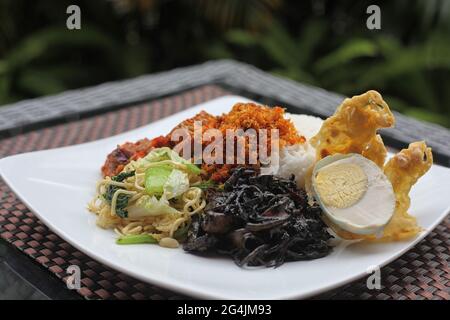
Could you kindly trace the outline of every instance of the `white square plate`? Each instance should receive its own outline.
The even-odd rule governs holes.
[[[280,268],[242,269],[237,267],[231,259],[201,257],[186,253],[181,249],[168,249],[153,245],[117,246],[114,231],[101,229],[95,226],[95,216],[87,211],[86,205],[94,195],[96,182],[100,177],[100,168],[109,152],[124,141],[135,141],[141,138],[167,134],[172,127],[203,109],[213,114],[219,114],[229,111],[233,103],[248,100],[237,96],[226,96],[205,103],[129,132],[94,142],[51,150],[20,154],[0,160],[0,172],[6,182],[27,206],[51,229],[73,245],[93,258],[113,268],[144,281],[189,295],[206,298],[241,299],[271,299],[304,298],[339,286],[366,275],[369,267],[384,265],[398,257],[418,242],[446,216],[450,209],[450,169],[436,165],[416,184],[411,193],[412,202],[410,212],[415,215],[425,231],[416,238],[405,242],[374,244],[340,242],[329,256],[316,260],[284,263]]]

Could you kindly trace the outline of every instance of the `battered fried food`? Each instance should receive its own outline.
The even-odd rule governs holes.
[[[422,230],[417,223],[416,218],[408,214],[408,210],[410,206],[410,200],[409,193],[412,187],[417,181],[422,176],[429,170],[433,162],[432,150],[426,146],[425,141],[411,143],[407,149],[403,149],[391,159],[387,163],[384,168],[384,172],[392,184],[396,198],[396,206],[394,214],[391,220],[385,228],[382,239],[385,240],[400,240],[414,236]]]
[[[338,108],[334,115],[327,119],[316,136],[311,139],[311,144],[316,147],[317,160],[338,153],[346,154],[351,153],[358,153],[371,160],[384,170],[385,174],[392,184],[396,199],[396,205],[394,215],[383,231],[383,235],[357,235],[343,230],[334,225],[333,228],[339,236],[345,239],[361,239],[381,241],[396,241],[417,235],[421,230],[415,218],[407,213],[410,203],[409,193],[411,188],[423,174],[427,173],[433,162],[431,150],[424,142],[415,142],[410,144],[408,149],[402,150],[385,164],[385,160],[387,152],[381,137],[377,132],[378,129],[392,127],[395,122],[393,114],[378,92],[374,91],[369,91],[364,94],[345,100]]]
[[[352,153],[358,153],[375,162],[379,167],[383,167],[387,153],[381,137],[376,132],[381,128],[388,128],[393,126],[395,122],[394,116],[386,103],[378,92],[371,90],[361,95],[352,97],[351,99],[345,99],[336,111],[334,115],[325,120],[318,134],[311,139],[311,143],[316,149],[317,161],[329,155],[340,153],[345,154]]]

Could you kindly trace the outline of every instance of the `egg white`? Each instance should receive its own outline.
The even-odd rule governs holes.
[[[328,219],[344,230],[357,234],[375,234],[381,231],[382,229],[391,219],[395,209],[395,196],[392,185],[379,167],[372,161],[358,154],[351,154],[349,155],[338,155],[325,158],[317,163],[313,173],[313,188],[316,200],[318,201]],[[315,178],[320,171],[331,166],[337,166],[341,164],[351,164],[359,166],[367,176],[367,188],[364,194],[357,202],[350,206],[345,208],[338,208],[325,205],[315,187]]]

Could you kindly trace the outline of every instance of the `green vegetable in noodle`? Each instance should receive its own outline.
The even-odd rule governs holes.
[[[128,172],[122,172],[119,174],[111,178],[111,180],[119,182],[123,182],[126,179],[130,177],[134,176],[135,172],[136,171],[132,171]]]
[[[179,228],[174,232],[173,236],[176,240],[183,241],[186,239],[190,225],[191,224],[186,224],[186,225],[180,228]]]
[[[207,181],[203,181],[198,184],[194,185],[194,186],[199,188],[203,190],[208,190],[206,189],[217,187],[216,183],[213,182],[215,181],[209,180]]]
[[[180,170],[173,169],[166,182],[164,186],[164,195],[167,199],[171,199],[180,196],[189,189],[190,184],[188,174]]]
[[[156,166],[151,167],[146,170],[145,179],[145,189],[147,194],[157,196],[163,196],[167,199],[171,199],[177,197],[181,195],[189,189],[189,178],[187,173],[183,171],[173,168],[165,164],[161,164]]]
[[[190,163],[185,163],[186,166],[188,171],[194,174],[198,174],[197,175],[201,173],[201,169],[194,164]]]
[[[155,244],[159,242],[152,236],[148,234],[139,234],[137,235],[126,235],[119,237],[116,241],[117,244],[125,245],[130,244]]]
[[[125,194],[119,194],[117,198],[116,205],[116,214],[121,217],[124,218],[128,217],[128,213],[126,209],[130,196]],[[116,191],[123,188],[118,186],[112,185],[108,185],[104,194],[103,193],[103,197],[111,206],[112,199]],[[123,172],[111,178],[112,181],[121,182],[130,177],[134,176],[135,171],[128,172]]]
[[[145,175],[145,189],[147,193],[152,194],[158,195],[162,195],[164,191],[164,186],[168,179],[173,169],[169,166],[165,165],[161,165],[159,166],[151,167],[146,170]]]
[[[127,218],[128,216],[128,212],[125,208],[127,207],[130,196],[125,194],[119,194],[118,198],[117,196],[116,207],[116,214],[122,218]]]
[[[177,214],[179,213],[176,209],[172,207],[169,201],[164,197],[160,197],[159,199],[155,196],[143,195],[131,206],[128,209],[128,217],[132,219],[139,219],[150,216],[156,216],[168,214]]]
[[[176,163],[181,164],[185,166],[185,170],[193,174],[197,175],[201,173],[201,169],[194,164],[187,160],[183,158],[176,152],[167,147],[163,147],[159,148],[153,150],[147,155],[145,157],[138,160],[138,165],[144,165],[144,167],[146,163],[153,163],[163,161],[170,160]]]

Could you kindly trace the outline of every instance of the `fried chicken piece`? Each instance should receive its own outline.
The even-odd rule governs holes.
[[[381,137],[377,133],[378,129],[391,127],[395,124],[395,119],[389,107],[378,92],[372,90],[360,95],[345,99],[336,111],[334,115],[325,120],[318,134],[310,140],[311,144],[316,148],[316,153],[317,161],[329,155],[340,153],[344,154],[351,153],[358,153],[375,162],[379,167],[383,167],[387,153]]]

